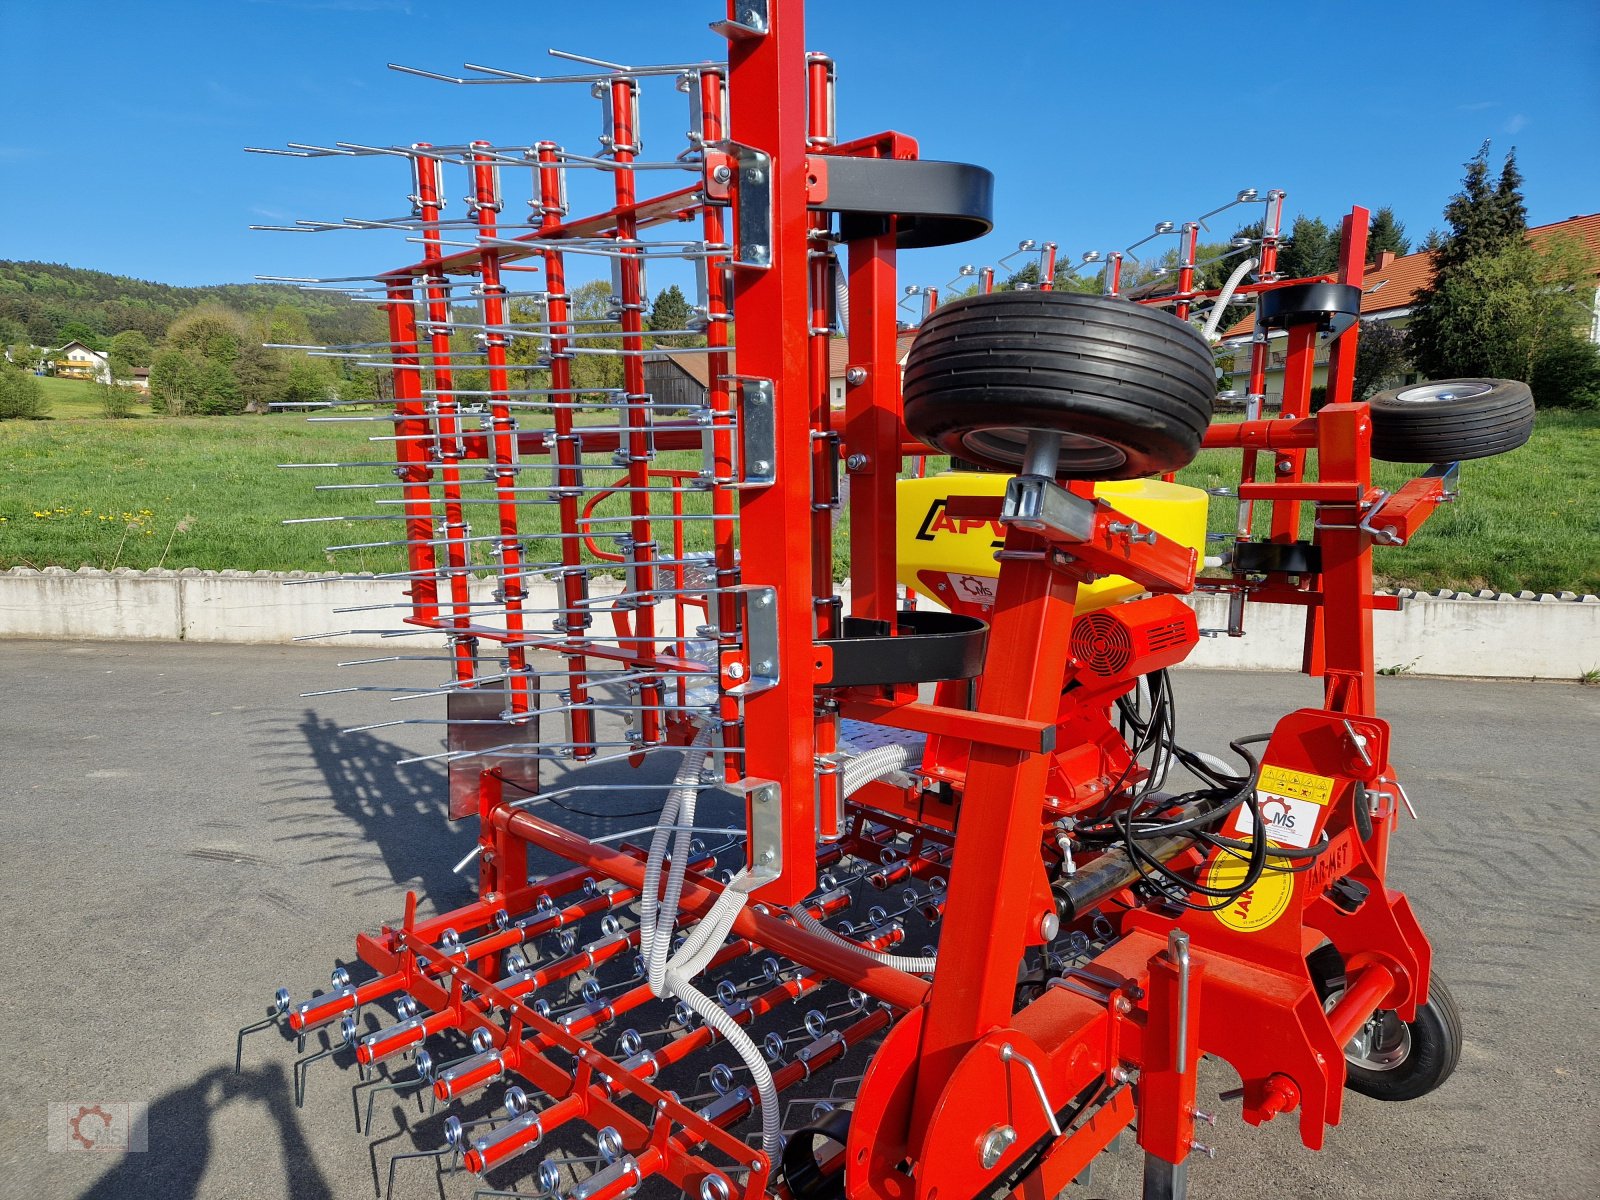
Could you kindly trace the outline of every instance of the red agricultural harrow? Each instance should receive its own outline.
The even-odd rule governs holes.
[[[1366,211],[1346,218],[1338,277],[1290,282],[1274,274],[1279,193],[1268,194],[1266,232],[1225,295],[1195,288],[1194,235],[1170,290],[1132,300],[1055,291],[1039,289],[976,295],[930,311],[901,370],[896,346],[899,252],[974,238],[990,229],[990,173],[922,159],[901,133],[837,139],[832,61],[805,49],[801,0],[738,0],[719,23],[727,61],[640,68],[580,59],[585,73],[544,78],[478,67],[454,82],[576,86],[600,101],[601,154],[532,146],[292,147],[301,156],[392,154],[411,169],[413,217],[352,225],[409,231],[419,257],[355,289],[388,311],[388,343],[343,349],[392,377],[392,475],[357,483],[406,554],[407,622],[444,640],[451,816],[478,821],[478,899],[432,916],[408,895],[403,919],[356,939],[367,973],[297,1001],[281,991],[268,1020],[326,1057],[354,1059],[377,1091],[432,1093],[436,1144],[407,1157],[483,1177],[480,1193],[605,1200],[637,1192],[896,1200],[1057,1194],[1132,1124],[1145,1155],[1145,1197],[1183,1196],[1196,1141],[1202,1056],[1228,1062],[1247,1123],[1285,1116],[1318,1148],[1350,1088],[1390,1100],[1423,1095],[1450,1075],[1461,1032],[1407,901],[1384,883],[1390,831],[1406,799],[1374,701],[1373,612],[1398,602],[1373,592],[1371,545],[1403,542],[1453,490],[1454,467],[1439,466],[1389,495],[1371,486],[1374,441],[1399,461],[1454,463],[1526,440],[1525,392],[1491,380],[1422,386],[1370,405],[1350,402]],[[1201,636],[1183,593],[1228,592],[1237,635],[1249,602],[1306,608],[1305,671],[1325,681],[1325,702],[1234,743],[1234,764],[1178,745],[1168,675]],[[1190,319],[1231,300],[1259,310],[1246,420],[1212,424],[1213,352]],[[1203,447],[1241,450],[1240,519],[1215,578],[1199,579],[1207,497],[1169,481]],[[646,267],[665,258],[698,280],[696,319],[684,330],[646,329]],[[666,82],[687,97],[690,144],[654,160],[641,147],[641,94]],[[667,403],[646,384],[647,362],[668,334],[704,360],[704,400]],[[1281,412],[1261,411],[1270,337],[1287,338]],[[848,329],[843,412],[829,406],[828,338]],[[577,277],[594,265],[612,285],[604,312],[580,307]],[[901,480],[902,466],[939,453],[976,468]],[[834,531],[847,512],[849,596],[835,590]],[[1326,407],[1309,412],[1318,345],[1328,346]],[[468,185],[465,216],[446,216],[446,175]],[[579,190],[597,192],[592,216],[573,213]],[[943,607],[902,602],[899,581]]]

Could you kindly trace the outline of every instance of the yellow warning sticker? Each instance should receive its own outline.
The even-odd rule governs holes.
[[[1227,927],[1241,933],[1255,933],[1270,927],[1288,911],[1294,892],[1295,876],[1277,871],[1264,871],[1253,886],[1222,908],[1214,911],[1216,918]],[[1248,871],[1248,861],[1222,850],[1205,867],[1201,882],[1209,887],[1225,889],[1235,887],[1243,881]],[[1286,861],[1269,859],[1269,866],[1283,866]]]
[[[1290,799],[1304,800],[1319,805],[1327,805],[1331,797],[1335,782],[1332,778],[1271,765],[1262,765],[1257,784],[1259,790]]]

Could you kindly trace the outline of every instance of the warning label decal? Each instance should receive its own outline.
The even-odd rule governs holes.
[[[1299,848],[1309,848],[1316,837],[1319,823],[1331,796],[1335,781],[1327,777],[1266,765],[1260,771],[1256,796],[1267,839],[1281,845]],[[1255,832],[1255,817],[1247,805],[1237,809],[1231,831],[1237,837],[1251,837]]]
[[[1317,805],[1325,805],[1329,802],[1335,781],[1331,778],[1271,765],[1262,765],[1257,782],[1259,790],[1288,798],[1304,800]]]

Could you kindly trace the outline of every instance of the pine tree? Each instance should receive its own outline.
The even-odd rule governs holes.
[[[1443,212],[1450,228],[1434,252],[1432,279],[1415,301],[1409,332],[1415,364],[1427,378],[1504,375],[1525,378],[1536,340],[1530,332],[1532,318],[1519,318],[1537,309],[1539,264],[1526,247],[1526,216],[1514,154],[1508,154],[1496,187],[1489,184],[1488,141],[1467,164],[1461,190],[1450,199]]]
[[[1367,249],[1367,262],[1376,263],[1382,253],[1386,251],[1400,257],[1411,253],[1411,243],[1405,236],[1405,227],[1395,216],[1392,206],[1383,206],[1375,212],[1369,227]]]
[[[666,346],[684,346],[696,344],[698,340],[694,334],[684,332],[690,328],[694,313],[679,286],[674,284],[657,293],[649,315],[649,326],[652,331],[662,331],[651,338],[656,344]]]
[[[1521,237],[1527,231],[1527,220],[1526,207],[1521,193],[1522,177],[1516,163],[1516,154],[1514,146],[1505,158],[1494,196],[1494,208],[1498,219],[1500,235],[1506,244]]]
[[[1322,219],[1300,215],[1295,218],[1288,240],[1281,246],[1278,261],[1278,274],[1285,278],[1300,278],[1324,275],[1337,270],[1342,231],[1330,228]]]

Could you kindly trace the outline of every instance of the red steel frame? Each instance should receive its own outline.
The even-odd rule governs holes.
[[[884,1002],[846,1034],[846,1044],[887,1031],[859,1091],[843,1167],[848,1195],[896,1200],[977,1194],[1003,1177],[1026,1196],[1053,1196],[1130,1122],[1154,1158],[1180,1164],[1194,1146],[1195,1076],[1201,1053],[1225,1057],[1244,1078],[1244,1118],[1254,1124],[1298,1108],[1302,1140],[1315,1148],[1339,1117],[1346,1039],[1379,1007],[1410,1017],[1426,998],[1430,951],[1403,896],[1383,884],[1398,789],[1373,689],[1371,547],[1378,528],[1403,541],[1443,497],[1440,481],[1420,480],[1388,499],[1370,487],[1370,417],[1351,397],[1356,330],[1333,342],[1326,408],[1308,413],[1317,331],[1290,328],[1282,415],[1211,427],[1205,446],[1243,450],[1242,501],[1272,503],[1271,538],[1296,540],[1302,504],[1316,504],[1322,571],[1295,584],[1195,581],[1195,554],[1159,536],[1137,542],[1103,501],[1087,544],[1011,527],[1005,538],[986,668],[969,711],[948,686],[929,704],[910,687],[816,690],[837,616],[831,578],[834,462],[849,461],[852,616],[894,618],[896,481],[908,453],[896,359],[896,228],[848,244],[849,374],[842,429],[832,428],[826,371],[829,262],[815,251],[829,219],[809,208],[819,161],[837,155],[914,159],[916,143],[893,132],[839,145],[832,124],[832,61],[805,52],[802,0],[771,0],[764,30],[731,34],[728,66],[696,73],[703,145],[752,147],[770,159],[771,237],[762,266],[712,261],[705,292],[715,477],[740,478],[736,433],[749,412],[735,380],[771,381],[775,484],[711,489],[716,614],[731,778],[774,785],[781,800],[781,869],[739,916],[719,961],[763,950],[805,968],[751,1009],[751,1018],[829,979]],[[526,249],[497,233],[501,202],[493,147],[474,142],[467,153],[480,249],[446,255],[439,237],[439,158],[415,146],[423,261],[385,276],[395,379],[396,448],[409,547],[411,622],[448,633],[459,682],[477,683],[476,642],[503,643],[510,723],[533,713],[534,649],[565,657],[575,745],[597,744],[584,672],[598,659],[645,671],[639,733],[644,745],[686,740],[687,730],[661,714],[669,663],[687,654],[686,612],[679,606],[663,653],[653,601],[618,617],[615,647],[592,635],[579,567],[594,506],[560,494],[562,633],[544,636],[526,626],[517,472],[543,455],[554,484],[576,488],[583,451],[616,449],[628,510],[630,584],[648,594],[662,571],[682,585],[682,525],[663,569],[648,489],[675,474],[651,467],[654,450],[701,445],[703,428],[651,421],[634,405],[614,434],[575,433],[569,300],[562,238],[608,236],[617,240],[626,394],[645,396],[641,231],[671,220],[699,220],[708,245],[727,244],[730,213],[711,185],[640,198],[633,170],[616,169],[611,210],[577,220],[562,210],[558,148],[537,144],[536,231]],[[1291,884],[1288,915],[1253,933],[1124,888],[1097,915],[1115,934],[1076,980],[1016,1009],[1017,962],[1056,935],[1052,792],[1084,812],[1107,799],[1110,781],[1140,770],[1110,723],[1110,704],[1132,681],[1098,689],[1071,651],[1078,583],[1104,572],[1130,576],[1158,594],[1208,588],[1308,609],[1306,670],[1325,679],[1325,706],[1289,714],[1274,732],[1263,761],[1330,780],[1326,852]],[[650,1082],[659,1068],[711,1039],[688,1032],[648,1066],[609,1058],[531,1006],[531,988],[507,987],[489,968],[511,940],[495,932],[495,913],[519,913],[601,876],[622,890],[553,911],[552,929],[636,897],[645,880],[642,852],[587,841],[511,804],[497,772],[485,771],[480,785],[481,898],[469,906],[424,921],[411,897],[403,923],[357,941],[377,980],[294,1010],[289,1025],[301,1032],[386,995],[409,992],[431,1015],[362,1049],[375,1062],[444,1029],[487,1031],[491,1046],[471,1072],[439,1084],[441,1099],[512,1072],[550,1095],[543,1128],[577,1120],[618,1130],[637,1170],[694,1192],[707,1177],[743,1175],[745,1197],[767,1190],[774,1165],[727,1130],[750,1106],[707,1120]],[[799,928],[773,909],[815,901],[820,871],[843,855],[882,862],[888,876],[949,879],[932,983]],[[924,772],[960,797],[872,784],[836,822],[835,782],[818,768],[834,751],[840,715],[930,734]],[[509,399],[504,269],[533,256],[547,283],[553,430],[519,431]],[[447,326],[449,277],[473,277],[484,296],[488,431],[467,432],[453,398]],[[471,462],[492,470],[505,628],[476,621],[469,598],[461,471]],[[736,589],[771,588],[777,610],[777,687],[740,692],[752,669]],[[1352,985],[1325,1015],[1304,960],[1325,939],[1344,952]],[[636,79],[616,78],[608,92],[615,162],[633,162]],[[1359,282],[1368,214],[1357,208],[1345,222],[1339,280]],[[638,934],[540,969],[535,988],[636,944]],[[1211,294],[1193,290],[1197,227],[1185,226],[1176,314]],[[721,885],[693,870],[681,904],[688,917],[707,913]],[[1372,898],[1351,914],[1332,904],[1327,889],[1347,876],[1368,886]],[[567,873],[529,883],[529,846],[574,863]],[[1276,286],[1273,227],[1250,295]],[[912,838],[911,859],[889,860],[874,829]],[[991,1163],[974,1150],[1001,1125],[1015,1136]],[[951,499],[951,513],[992,520],[993,501]],[[467,1163],[481,1171],[521,1145],[507,1142]],[[1267,346],[1252,346],[1251,391],[1259,394]],[[1363,840],[1353,806],[1382,797]],[[651,999],[641,984],[610,1006],[620,1012]],[[1276,456],[1271,480],[1254,479],[1259,453]],[[1172,865],[1209,869],[1196,848]],[[1063,701],[1063,681],[1077,678],[1083,699]],[[1190,957],[1180,970],[1174,935],[1186,936]],[[1063,1133],[1050,1125],[1079,1098]]]

